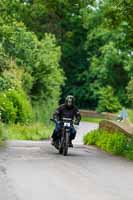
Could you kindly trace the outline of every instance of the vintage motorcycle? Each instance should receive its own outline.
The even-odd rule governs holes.
[[[73,120],[69,118],[63,118],[61,122],[61,130],[59,134],[58,138],[54,143],[55,148],[58,149],[59,153],[64,155],[65,157],[68,153],[69,142],[70,136],[70,129],[72,125],[73,127]],[[55,123],[57,123],[56,120],[52,119],[50,120],[53,121]]]

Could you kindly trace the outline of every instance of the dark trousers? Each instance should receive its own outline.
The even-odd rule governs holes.
[[[61,124],[59,123],[57,123],[53,133],[52,137],[55,141],[59,136],[60,131],[61,133]],[[75,139],[76,135],[76,131],[73,125],[72,127],[71,125],[70,130],[70,140],[71,140]]]

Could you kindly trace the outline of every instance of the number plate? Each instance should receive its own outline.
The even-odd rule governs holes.
[[[66,127],[70,127],[72,125],[68,122],[64,122],[64,126]]]

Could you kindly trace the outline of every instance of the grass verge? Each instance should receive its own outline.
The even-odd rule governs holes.
[[[4,134],[7,139],[12,140],[42,140],[50,138],[53,128],[53,126],[51,125],[47,126],[42,123],[33,123],[35,124],[26,125],[18,124],[4,125]]]
[[[128,114],[130,122],[133,123],[133,109],[128,109]]]
[[[129,159],[129,160],[133,160],[133,138],[127,136],[121,133],[115,132],[117,133],[112,133],[112,134],[102,130],[101,130],[98,129],[91,132],[84,136],[84,143],[88,145],[95,145],[107,152],[112,153],[114,155],[120,155],[125,157]]]
[[[81,121],[87,122],[98,123],[104,119],[92,117],[82,117],[82,120]]]

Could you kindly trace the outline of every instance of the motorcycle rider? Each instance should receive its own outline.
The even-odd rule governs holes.
[[[79,125],[80,119],[81,121],[81,116],[79,111],[77,107],[75,106],[74,101],[74,97],[72,95],[68,95],[65,100],[65,103],[61,105],[58,107],[53,115],[53,118],[56,122],[56,126],[53,132],[52,139],[52,145],[54,145],[54,141],[58,139],[58,136],[61,130],[61,122],[63,118],[71,118],[73,120],[75,119],[74,123],[75,125]],[[73,147],[72,141],[75,137],[76,135],[76,131],[73,125],[70,129],[70,136],[69,147]]]

